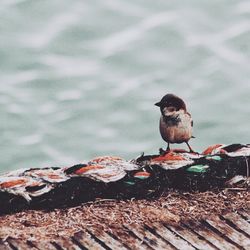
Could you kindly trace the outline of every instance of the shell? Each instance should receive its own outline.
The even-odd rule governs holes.
[[[168,170],[175,170],[185,166],[193,164],[194,162],[192,154],[184,153],[176,153],[172,151],[170,151],[170,152],[163,156],[157,157],[152,159],[150,163],[154,165],[155,164],[156,164],[160,165],[163,169]]]
[[[102,157],[94,158],[86,164],[72,166],[72,167],[65,169],[65,173],[70,173],[69,176],[76,176],[87,177],[94,180],[104,182],[106,183],[113,182],[117,181],[125,177],[127,173],[127,171],[138,170],[139,166],[131,162],[129,162],[119,157],[111,156],[104,156]]]

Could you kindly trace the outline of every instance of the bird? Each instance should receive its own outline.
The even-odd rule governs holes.
[[[161,114],[159,126],[162,139],[168,143],[167,150],[162,152],[169,152],[170,150],[170,143],[175,143],[179,144],[182,143],[186,143],[191,153],[195,153],[191,147],[188,142],[191,138],[195,138],[192,136],[193,124],[193,120],[190,113],[188,113],[185,102],[179,97],[173,94],[167,94],[158,102],[154,104],[160,108]],[[160,153],[162,150],[160,148]]]

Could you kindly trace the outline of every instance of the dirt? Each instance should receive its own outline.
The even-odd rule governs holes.
[[[86,203],[83,205],[71,208],[57,209],[50,211],[41,211],[30,210],[0,217],[0,238],[4,240],[8,237],[19,238],[23,240],[49,240],[59,236],[71,236],[76,232],[90,228],[97,232],[103,230],[112,232],[116,230],[121,231],[123,225],[136,224],[141,225],[145,223],[162,222],[170,224],[177,224],[182,221],[191,220],[204,219],[213,215],[242,210],[250,211],[250,194],[248,189],[240,188],[233,189],[228,189],[213,191],[189,193],[172,190],[165,193],[157,199],[153,200],[115,200],[97,200],[93,202]]]

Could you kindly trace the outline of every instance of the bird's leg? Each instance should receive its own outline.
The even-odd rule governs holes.
[[[159,150],[159,154],[162,156],[168,153],[169,151],[170,153],[170,144],[169,142],[166,150],[165,150],[161,148]]]
[[[187,145],[190,151],[190,153],[195,153],[191,146],[190,146],[188,142],[185,142]]]
[[[166,151],[167,152],[171,151],[170,150],[170,143],[168,141],[168,145]]]

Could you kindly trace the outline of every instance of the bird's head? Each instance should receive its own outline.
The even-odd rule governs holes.
[[[185,113],[186,111],[186,107],[185,103],[182,99],[177,96],[173,94],[166,94],[161,100],[161,101],[154,104],[159,107],[160,107],[161,112],[163,116],[174,116],[178,111],[183,110]]]

